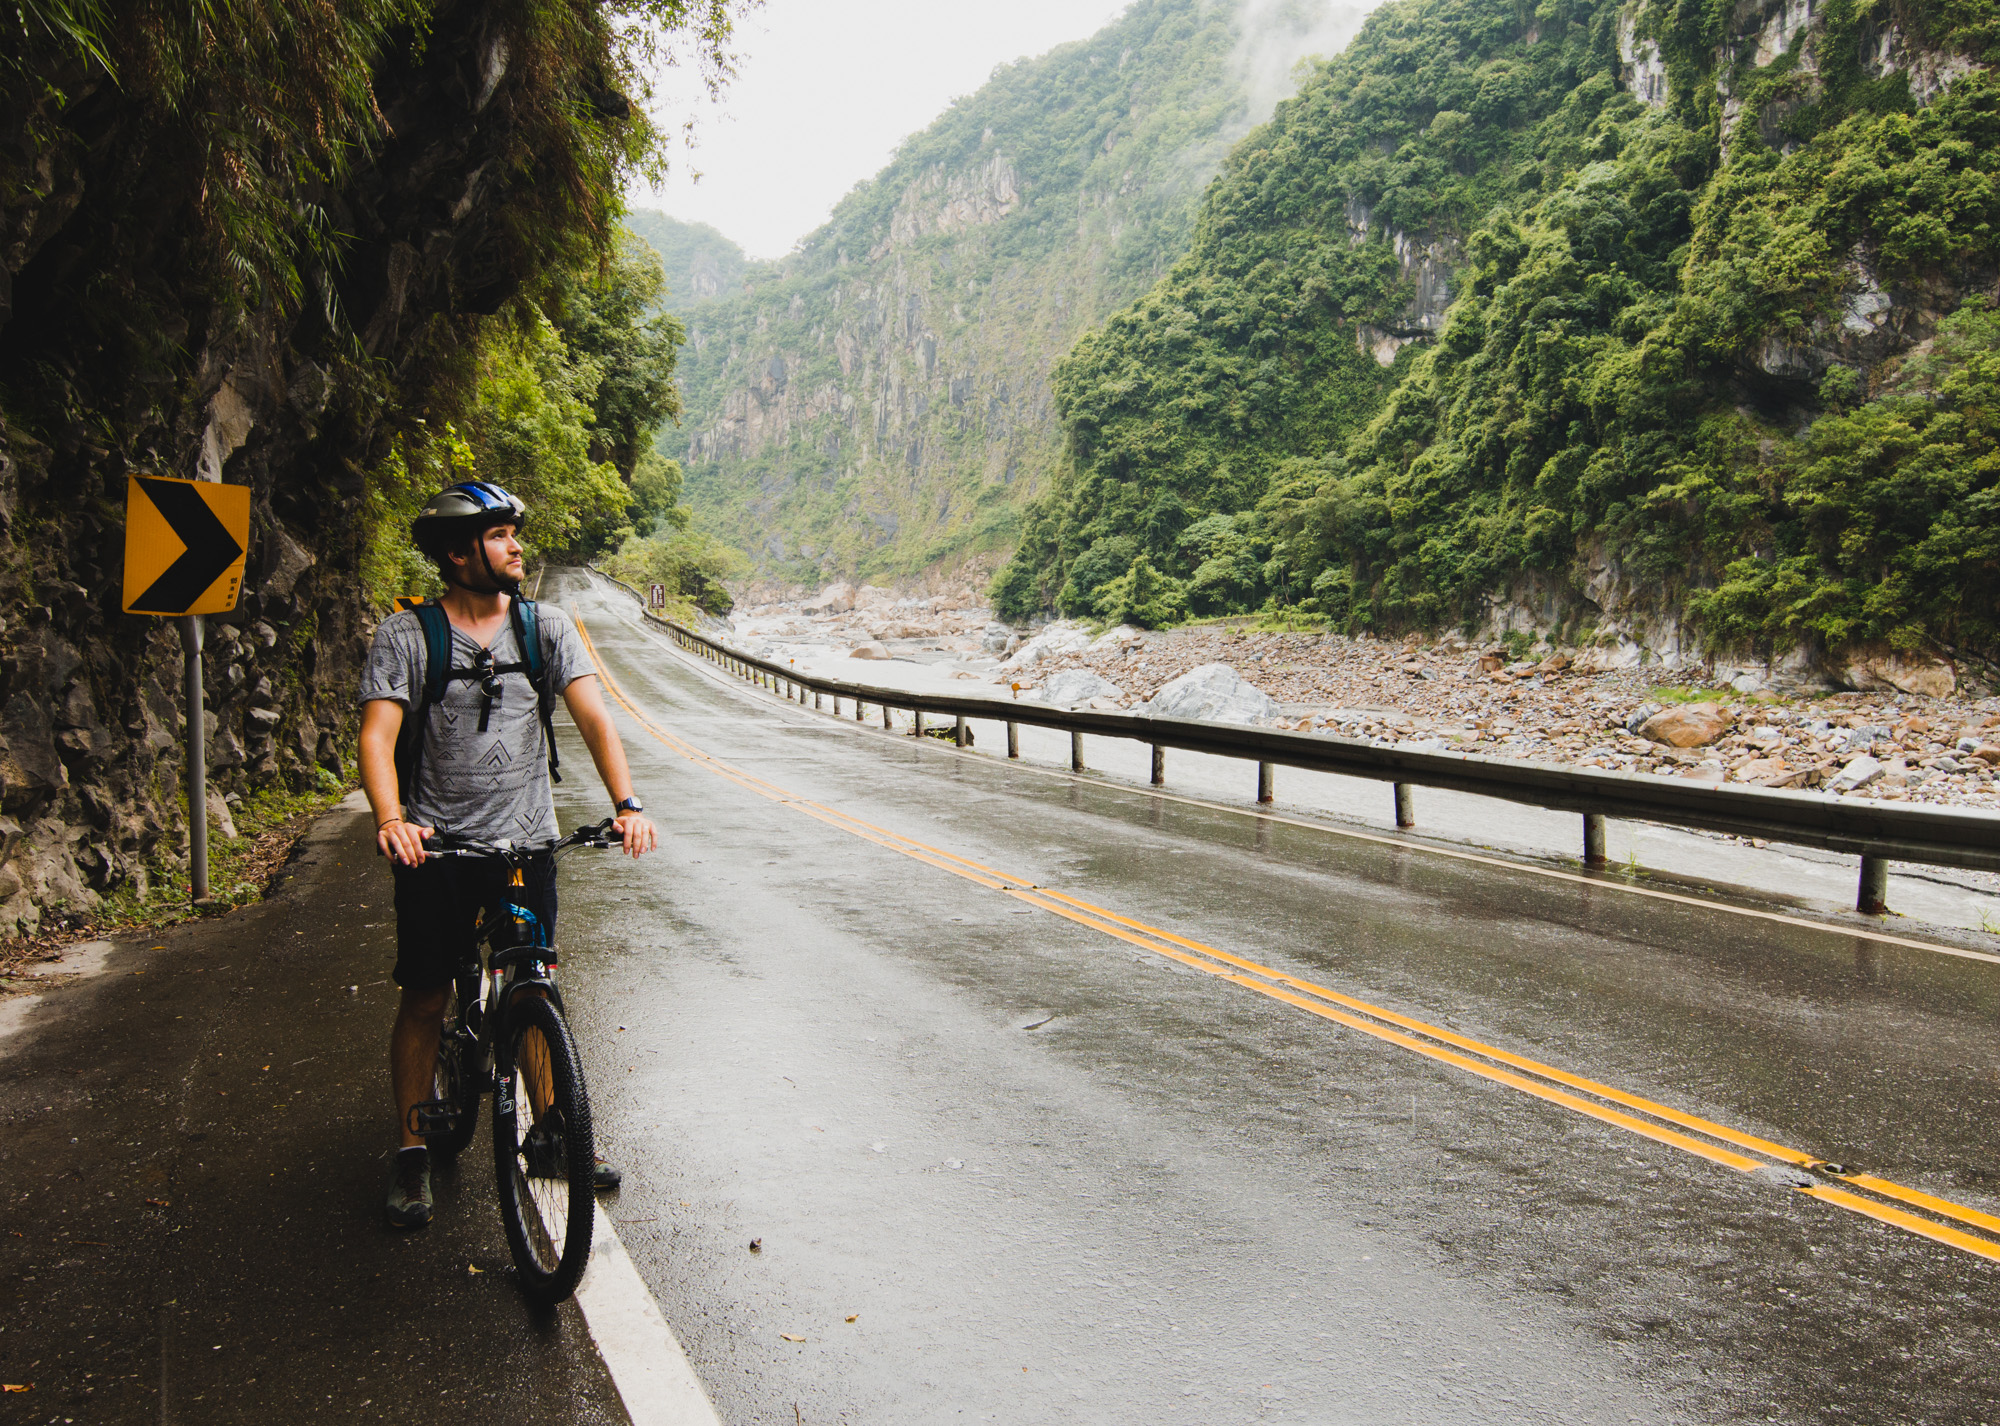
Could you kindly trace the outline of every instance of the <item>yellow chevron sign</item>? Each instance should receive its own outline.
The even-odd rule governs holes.
[[[244,486],[136,474],[128,482],[122,609],[126,612],[177,616],[226,612],[235,609],[244,572],[249,527],[250,489]]]

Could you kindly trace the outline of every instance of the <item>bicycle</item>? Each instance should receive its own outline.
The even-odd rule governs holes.
[[[411,1107],[411,1126],[435,1153],[456,1154],[468,1146],[477,1128],[480,1095],[492,1093],[495,1163],[503,1225],[524,1292],[536,1306],[550,1307],[572,1295],[589,1257],[593,1233],[595,1152],[590,1107],[577,1048],[564,1016],[548,929],[531,910],[504,896],[482,911],[474,935],[474,958],[454,979],[434,1071],[434,1098]],[[607,848],[619,845],[619,827],[609,818],[539,848],[477,843],[440,834],[425,848],[428,856],[499,860],[508,867],[507,888],[523,887],[529,862],[582,847]],[[483,969],[477,958],[480,948],[487,950]]]

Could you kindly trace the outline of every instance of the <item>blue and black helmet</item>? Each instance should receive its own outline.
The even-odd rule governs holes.
[[[527,508],[520,499],[498,485],[482,481],[468,481],[450,485],[432,498],[412,523],[412,538],[420,550],[443,568],[449,553],[461,552],[469,541],[500,523],[510,523],[518,530],[527,523]],[[510,582],[495,577],[495,582],[505,588]]]
[[[412,523],[412,535],[417,546],[436,559],[444,550],[456,548],[467,535],[480,533],[498,523],[513,523],[517,529],[526,524],[527,509],[521,500],[503,488],[489,482],[469,481],[451,485],[433,497]]]

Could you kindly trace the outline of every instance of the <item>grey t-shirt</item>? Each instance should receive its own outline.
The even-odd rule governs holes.
[[[524,670],[500,676],[501,696],[492,700],[484,732],[479,729],[486,696],[478,679],[449,679],[442,700],[430,709],[415,788],[407,790],[403,814],[413,822],[483,842],[545,843],[558,835],[536,695]],[[426,658],[423,630],[415,612],[398,611],[379,624],[361,682],[360,701],[393,700],[410,716],[421,700]],[[560,608],[537,604],[539,633],[552,690],[560,694],[572,681],[595,672],[571,621]],[[491,642],[494,665],[524,663],[511,616]],[[467,634],[452,627],[453,669],[471,669],[480,647]]]

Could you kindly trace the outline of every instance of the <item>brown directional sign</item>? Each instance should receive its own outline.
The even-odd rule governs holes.
[[[243,576],[249,524],[250,491],[248,487],[154,476],[134,476],[129,480],[122,606],[125,612],[174,616],[227,612],[236,606]]]

